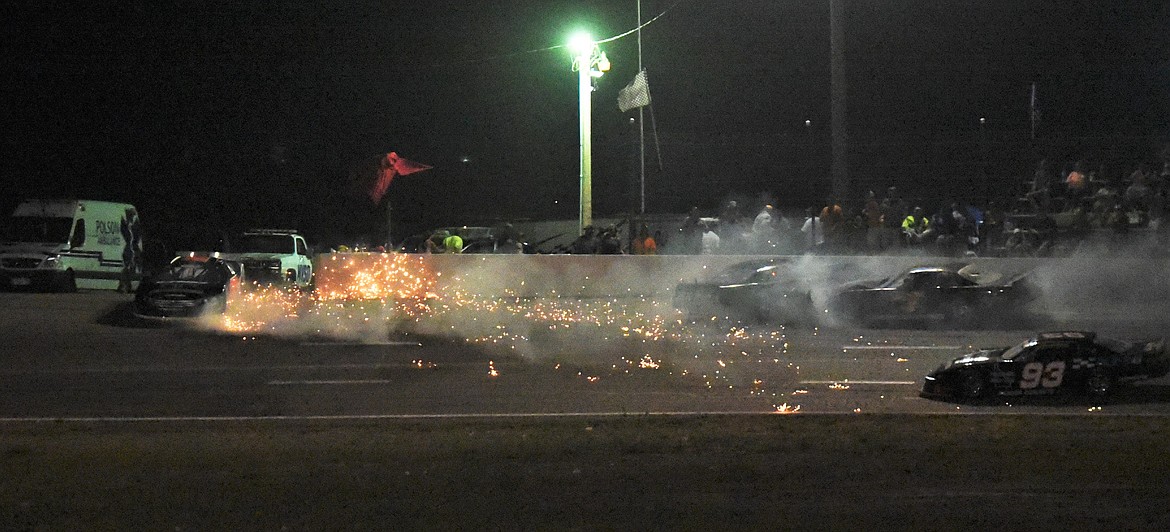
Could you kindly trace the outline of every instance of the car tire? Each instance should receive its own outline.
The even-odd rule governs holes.
[[[947,324],[952,328],[970,328],[977,325],[978,317],[972,305],[966,303],[962,303],[951,309],[947,316]]]
[[[974,370],[965,370],[960,373],[957,380],[957,393],[960,399],[971,401],[978,400],[987,394],[987,381],[984,375]]]
[[[1112,392],[1115,385],[1115,380],[1108,370],[1101,368],[1095,368],[1090,374],[1086,382],[1086,388],[1088,393],[1095,398],[1105,398]]]

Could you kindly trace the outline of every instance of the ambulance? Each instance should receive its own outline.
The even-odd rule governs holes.
[[[19,204],[4,225],[0,241],[0,289],[30,289],[67,292],[79,289],[102,289],[129,292],[135,289],[142,276],[142,233],[137,209],[131,204],[101,201],[56,199],[52,200],[26,200]]]

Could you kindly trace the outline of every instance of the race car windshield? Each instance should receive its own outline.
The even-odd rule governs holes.
[[[1011,360],[1013,359],[1026,349],[1037,344],[1036,340],[1030,339],[1010,348],[1002,354],[1002,359],[1007,360]]]
[[[711,280],[719,284],[734,284],[747,282],[753,277],[756,272],[769,266],[770,264],[754,262],[734,265],[714,275]]]
[[[881,288],[896,288],[900,286],[909,278],[909,274],[904,273],[896,276],[889,277],[880,282],[878,286]]]
[[[1113,338],[1103,337],[1096,337],[1096,343],[1115,353],[1121,353],[1131,349],[1133,343]]]
[[[172,263],[167,273],[163,276],[162,280],[167,281],[177,281],[203,283],[210,282],[223,282],[223,273],[218,266],[219,263],[198,261],[183,261]]]

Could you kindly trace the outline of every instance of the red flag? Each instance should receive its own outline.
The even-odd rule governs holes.
[[[431,166],[416,162],[400,157],[394,152],[390,152],[381,160],[377,178],[369,192],[369,196],[374,203],[379,203],[392,180],[399,175],[406,175],[430,169]]]

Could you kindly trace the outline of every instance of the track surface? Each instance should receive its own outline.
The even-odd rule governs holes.
[[[1104,406],[1071,401],[1037,401],[970,406],[928,400],[917,397],[922,377],[937,364],[976,348],[1012,344],[1031,334],[1032,330],[974,331],[872,330],[836,328],[691,328],[666,340],[645,340],[608,332],[545,331],[536,339],[498,341],[447,335],[400,333],[358,340],[319,335],[264,335],[223,333],[190,326],[144,326],[126,319],[127,295],[93,292],[72,294],[0,294],[5,343],[0,382],[0,417],[9,421],[59,419],[162,420],[236,418],[363,418],[425,416],[532,416],[572,414],[772,412],[795,409],[801,413],[969,413],[1170,414],[1170,379],[1157,379],[1126,390]],[[1088,315],[1066,317],[1048,327],[1093,329],[1130,337],[1162,336],[1164,323]]]
[[[935,331],[697,327],[678,323],[633,326],[569,320],[525,325],[493,311],[420,332],[368,334],[231,334],[183,326],[145,327],[125,319],[128,296],[95,292],[72,294],[0,294],[0,529],[142,529],[774,529],[1165,529],[1169,524],[1166,452],[1170,386],[1164,379],[1144,384],[1103,405],[1055,401],[969,407],[917,398],[918,382],[931,367],[975,347],[1013,343],[1033,331]],[[1123,336],[1149,336],[1163,324],[1100,314],[1066,317],[1054,326],[1108,330]]]

